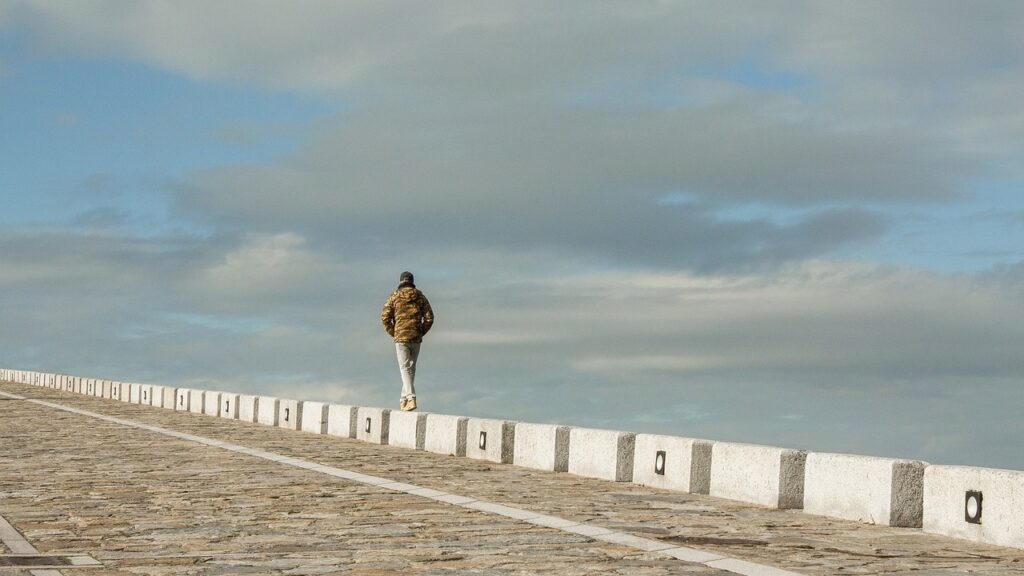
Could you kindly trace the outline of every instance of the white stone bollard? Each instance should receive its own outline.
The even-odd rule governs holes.
[[[568,465],[570,445],[569,440],[570,429],[566,426],[543,424],[517,423],[515,431],[513,463],[518,466],[550,471],[563,472],[568,471]]]
[[[357,411],[357,423],[356,438],[363,441],[379,444],[388,444],[389,440],[389,427],[391,411],[388,409],[368,407],[359,407]]]
[[[159,406],[164,409],[176,410],[176,405],[178,398],[177,388],[170,386],[162,386],[159,402]]]
[[[222,392],[220,395],[220,405],[219,416],[223,418],[234,419],[240,419],[239,408],[240,404],[239,401],[240,395],[234,393]]]
[[[928,466],[924,471],[923,530],[932,533],[1001,546],[1024,549],[1024,471],[1020,471],[954,466]]]
[[[462,457],[466,455],[467,447],[467,431],[468,417],[436,414],[427,414],[423,449],[428,452]]]
[[[256,423],[257,420],[259,397],[254,395],[248,395],[240,394],[238,398],[238,406],[239,420],[250,423]]]
[[[189,406],[188,411],[197,414],[203,414],[206,391],[198,389],[188,389],[189,398],[188,402]]]
[[[696,494],[708,494],[710,486],[712,442],[704,440],[660,435],[637,434],[635,442],[633,482],[642,485]]]
[[[427,415],[425,413],[400,411],[390,413],[389,423],[388,444],[393,446],[418,450],[423,450],[425,438],[426,422]]]
[[[712,448],[710,495],[723,498],[747,502],[778,509],[798,509],[803,507],[805,451],[755,445],[721,442],[714,442]]]
[[[186,412],[190,411],[190,403],[191,395],[189,389],[180,388],[176,390],[176,397],[173,403],[173,410],[180,411]]]
[[[348,438],[357,438],[358,411],[358,407],[345,405],[332,404],[328,405],[327,428],[326,434]]]
[[[269,426],[278,426],[279,418],[280,399],[274,397],[258,396],[257,423]]]
[[[203,413],[208,416],[219,417],[222,407],[221,403],[222,393],[218,391],[206,391],[204,397]]]
[[[632,482],[635,439],[635,433],[585,428],[571,428],[569,436],[569,457],[567,467],[568,473],[618,482]]]
[[[164,391],[165,387],[158,385],[149,385],[143,387],[143,391],[142,395],[141,404],[146,405],[163,408]]]
[[[301,421],[304,405],[302,401],[287,399],[281,399],[279,405],[279,409],[278,426],[290,430],[299,430],[301,427]]]
[[[804,499],[804,512],[814,514],[881,525],[921,528],[922,522],[924,462],[852,455],[821,453],[808,453],[805,466]]]
[[[300,425],[302,431],[318,434],[326,434],[327,430],[329,414],[327,404],[319,402],[304,402],[302,408],[302,413]]]
[[[513,462],[516,422],[510,421],[474,418],[469,418],[466,427],[466,457],[498,463],[510,464]]]

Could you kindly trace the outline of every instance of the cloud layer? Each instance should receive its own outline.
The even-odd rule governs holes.
[[[983,8],[958,2],[757,2],[543,3],[249,2],[81,2],[69,0],[0,4],[0,30],[16,32],[17,59],[0,52],[0,82],[18,82],[21,67],[40,62],[122,61],[164,71],[194,90],[222,86],[315,99],[329,112],[308,126],[290,126],[279,118],[208,126],[209,140],[240,147],[283,132],[300,143],[273,158],[160,172],[137,193],[124,174],[81,173],[77,188],[54,193],[84,208],[72,219],[27,218],[0,231],[5,364],[120,378],[264,391],[283,395],[391,405],[397,392],[393,353],[376,315],[401,270],[413,269],[438,312],[438,327],[425,345],[420,385],[429,410],[601,426],[1008,467],[1024,467],[1015,445],[1024,335],[1021,252],[1012,245],[1024,222],[1006,203],[979,204],[981,183],[1011,187],[1023,177],[1024,108],[1021,104],[1024,7],[1018,2],[986,2]],[[1001,266],[975,275],[887,265],[861,257],[882,245],[897,245],[944,220],[983,226],[998,219],[1008,237],[994,240]],[[106,133],[94,145],[112,154],[131,137]],[[105,120],[61,110],[80,129]],[[971,207],[953,220],[933,214]],[[952,227],[931,234],[958,237]]]

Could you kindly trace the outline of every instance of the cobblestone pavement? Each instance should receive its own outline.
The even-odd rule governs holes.
[[[102,568],[61,568],[64,575],[139,574],[482,574],[620,574],[639,575],[731,573],[561,531],[327,475],[18,400],[0,399],[0,513],[43,554],[87,554],[103,563]],[[768,510],[730,501],[457,458],[93,398],[48,389],[3,383],[0,392],[15,394],[483,500],[615,529],[640,536],[811,575],[862,574],[913,574],[919,576],[1024,574],[1024,551],[975,544],[909,530],[870,526],[787,511]],[[2,575],[30,573],[0,566]]]

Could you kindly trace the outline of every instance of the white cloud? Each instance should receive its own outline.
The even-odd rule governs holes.
[[[205,289],[227,294],[240,293],[270,293],[287,291],[298,285],[303,285],[322,272],[323,265],[316,256],[305,249],[305,240],[294,234],[276,234],[272,235],[251,235],[244,238],[241,245],[224,254],[221,260],[199,273],[196,281]]]

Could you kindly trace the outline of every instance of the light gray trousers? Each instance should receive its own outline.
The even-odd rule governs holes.
[[[416,365],[421,343],[396,343],[396,347],[398,363],[403,383],[401,399],[416,398],[414,384]]]

